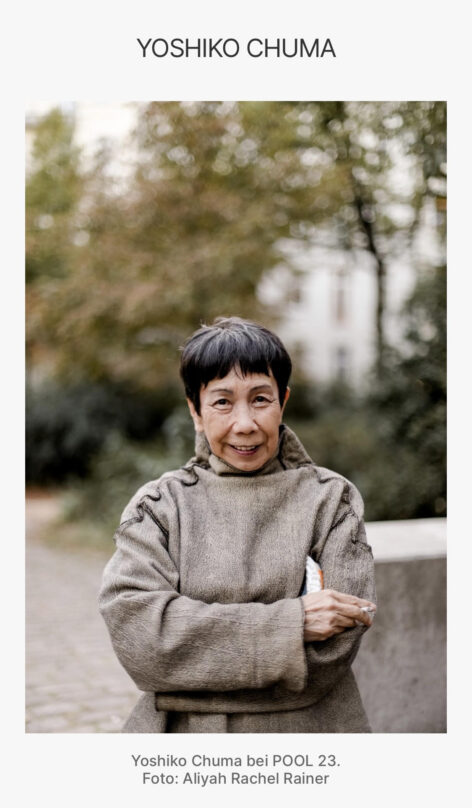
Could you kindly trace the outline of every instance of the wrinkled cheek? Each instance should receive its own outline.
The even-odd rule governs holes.
[[[222,450],[221,444],[213,439],[210,440],[207,435],[207,439],[209,443],[212,453],[217,455],[220,456],[221,454],[221,448]]]
[[[223,452],[227,451],[226,444],[218,437],[213,437],[209,441],[210,447],[213,453],[221,458]]]

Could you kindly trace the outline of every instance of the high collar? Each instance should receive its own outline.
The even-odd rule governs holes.
[[[195,451],[195,456],[192,460],[198,464],[210,469],[218,476],[225,475],[254,476],[276,473],[285,469],[296,468],[302,465],[312,464],[313,462],[305,450],[298,438],[292,430],[283,423],[279,429],[279,441],[277,453],[260,468],[254,471],[246,472],[236,468],[212,453],[204,432],[196,432]]]

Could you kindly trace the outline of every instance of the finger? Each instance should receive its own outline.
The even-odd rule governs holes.
[[[345,605],[342,611],[339,611],[336,617],[336,623],[346,626],[363,625],[370,627],[372,623],[372,618],[369,613],[356,607]]]
[[[372,615],[366,609],[366,607],[361,607],[347,603],[339,603],[337,608],[337,612],[343,616],[352,618],[357,620],[362,619],[367,616],[370,619],[372,619]]]
[[[354,617],[350,617],[345,615],[339,614],[336,619],[335,627],[341,627],[342,630],[349,627],[353,627],[356,623],[356,619]]]
[[[351,626],[363,624],[369,626],[372,624],[372,617],[369,613],[356,609],[354,609],[348,613],[344,612],[339,612],[334,623],[346,626]]]
[[[368,600],[344,593],[338,592],[333,590],[332,594],[336,599],[337,602],[342,603],[349,604],[358,608],[366,606],[373,609],[375,611],[377,606],[372,602]]]
[[[345,629],[351,627],[350,625],[346,626],[336,626],[336,627],[332,629],[330,637],[331,636],[337,635],[345,631]]]
[[[359,615],[355,620],[356,625],[361,625],[363,624],[369,627],[372,625],[373,619],[372,621],[372,617],[368,612],[361,610],[360,609]]]
[[[346,628],[350,628],[352,626],[332,626],[328,629],[325,629],[322,633],[322,640],[330,639],[330,637],[338,635],[344,632]],[[316,639],[320,639],[318,632],[316,638]]]

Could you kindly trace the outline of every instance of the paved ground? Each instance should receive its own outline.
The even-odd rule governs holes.
[[[36,733],[118,732],[138,695],[137,689],[115,658],[104,623],[97,610],[97,593],[106,556],[90,551],[66,551],[46,545],[39,537],[49,520],[54,517],[56,507],[54,499],[27,499],[26,513],[27,529],[26,571],[26,732]]]

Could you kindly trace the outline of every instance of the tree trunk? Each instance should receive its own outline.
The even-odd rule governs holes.
[[[377,295],[375,319],[375,332],[376,336],[375,351],[375,368],[377,376],[381,375],[384,362],[384,351],[385,347],[384,332],[385,289],[386,269],[384,262],[377,248],[373,223],[370,211],[372,207],[369,202],[369,197],[362,185],[356,178],[352,170],[352,164],[350,151],[351,146],[348,134],[343,134],[337,141],[338,154],[344,159],[351,160],[350,176],[354,195],[354,205],[357,213],[360,226],[367,239],[368,249],[375,259],[376,284]],[[337,102],[336,107],[336,118],[343,123],[347,117],[345,102]]]
[[[371,218],[366,211],[367,206],[365,201],[357,184],[353,178],[355,190],[354,202],[361,227],[367,238],[368,248],[375,260],[376,264],[376,287],[377,291],[376,312],[376,353],[375,366],[378,377],[380,376],[383,368],[385,340],[384,339],[384,324],[383,324],[385,304],[385,288],[386,272],[384,262],[378,251],[375,241],[374,230]]]

